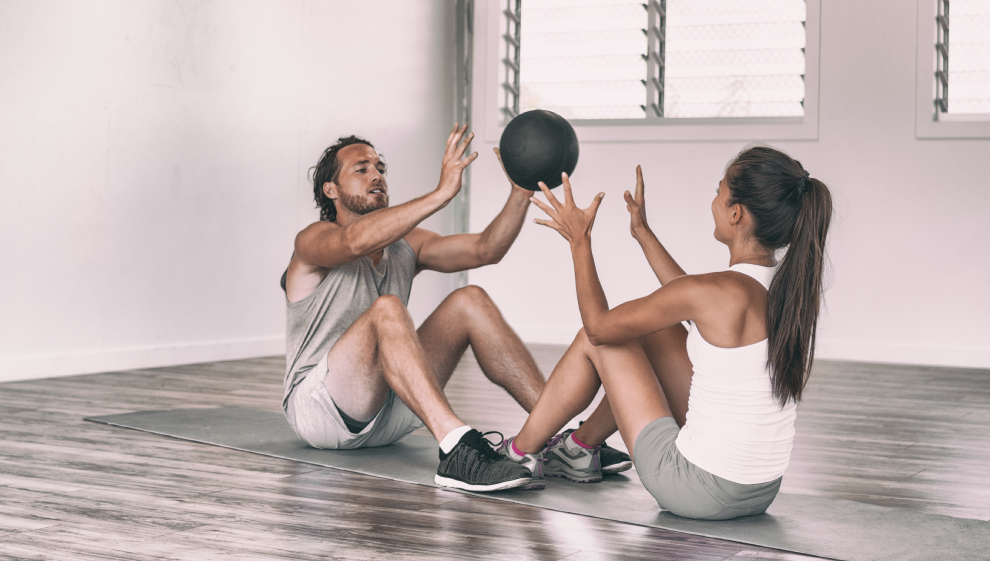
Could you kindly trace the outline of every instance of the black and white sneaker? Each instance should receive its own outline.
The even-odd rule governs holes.
[[[479,431],[471,428],[460,440],[449,453],[439,452],[440,462],[435,479],[437,485],[471,491],[484,492],[495,491],[525,486],[532,482],[532,472],[527,468],[496,452]]]

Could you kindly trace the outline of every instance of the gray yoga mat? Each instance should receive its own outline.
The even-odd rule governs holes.
[[[509,490],[484,495],[489,498],[622,522],[665,529],[828,558],[853,561],[900,560],[990,559],[990,525],[985,521],[955,518],[822,497],[780,493],[766,514],[730,521],[708,522],[681,518],[660,510],[633,473],[633,477],[614,476],[599,484],[579,484],[552,478],[544,491]],[[343,451],[321,450],[308,447],[295,435],[281,414],[240,407],[149,411],[93,417],[86,420],[260,454],[410,483],[436,487],[432,480],[439,460],[435,439],[411,435],[387,447]]]

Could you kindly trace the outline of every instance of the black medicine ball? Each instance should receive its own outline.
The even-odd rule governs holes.
[[[572,174],[578,161],[579,145],[574,129],[567,120],[554,112],[543,110],[531,110],[517,116],[507,125],[502,134],[499,146],[502,161],[509,177],[520,187],[533,191],[539,191],[538,182],[542,181],[551,189],[561,185],[561,172]]]

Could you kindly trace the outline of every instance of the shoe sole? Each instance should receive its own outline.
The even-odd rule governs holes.
[[[454,479],[441,476],[437,474],[434,479],[436,484],[445,487],[478,492],[489,492],[515,488],[523,486],[532,482],[532,478],[521,478],[509,481],[486,485],[481,485],[471,484]]]
[[[573,477],[569,475],[561,474],[554,474],[544,473],[545,477],[557,477],[566,479],[573,482],[580,483],[594,483],[603,481],[601,476],[594,476],[583,478],[577,477]]]
[[[620,462],[622,463],[615,464],[602,468],[602,473],[606,475],[614,474],[626,471],[632,468],[632,461]]]
[[[544,467],[543,473],[545,477],[561,477],[573,482],[582,483],[590,483],[602,481],[602,472],[598,470],[590,473],[572,468],[562,461],[555,460],[549,465]]]

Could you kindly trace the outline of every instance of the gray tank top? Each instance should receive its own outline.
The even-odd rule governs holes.
[[[296,302],[287,303],[286,363],[287,367],[284,383],[283,410],[287,405],[289,396],[295,387],[306,375],[332,348],[347,329],[382,295],[395,295],[407,306],[412,282],[416,270],[416,254],[408,243],[403,238],[386,247],[376,268],[371,257],[363,257],[355,261],[333,268],[313,292],[305,298]]]

